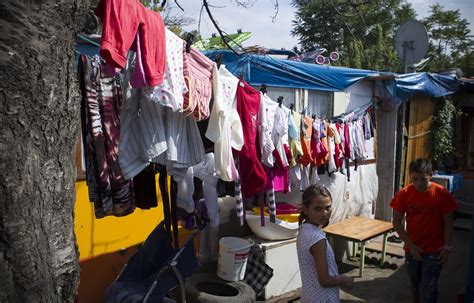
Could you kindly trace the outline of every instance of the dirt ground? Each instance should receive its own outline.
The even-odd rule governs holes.
[[[358,277],[359,271],[359,259],[349,260],[344,258],[342,263],[338,264],[340,274],[355,276],[354,286],[351,290],[341,289],[340,296],[342,302],[360,302],[389,303],[412,302],[411,294],[408,287],[408,280],[405,265],[400,266],[396,270],[388,269],[383,269],[376,265],[366,263],[362,279]],[[467,286],[468,267],[469,249],[471,237],[470,231],[455,229],[453,233],[453,251],[449,259],[443,268],[439,282],[439,297],[438,302],[443,303],[457,302],[457,295]],[[300,302],[297,299],[289,302]]]
[[[381,302],[386,303],[411,302],[411,295],[408,286],[408,280],[405,265],[399,267],[395,270],[389,269],[382,269],[376,265],[366,264],[363,278],[355,278],[354,288],[350,290],[341,290],[341,302]],[[453,235],[453,251],[449,259],[443,268],[439,282],[439,302],[456,302],[458,293],[466,286],[467,282],[470,235],[470,231],[460,230],[455,229]],[[346,259],[339,266],[339,272],[356,277],[358,276],[358,260],[351,261]]]

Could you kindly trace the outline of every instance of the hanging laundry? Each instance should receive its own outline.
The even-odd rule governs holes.
[[[301,142],[300,134],[301,116],[300,114],[292,110],[289,119],[289,130],[290,148],[292,155],[292,159],[290,162],[290,166],[294,166],[297,165],[297,160],[303,153]]]
[[[283,105],[276,107],[275,121],[273,126],[272,135],[272,139],[274,143],[277,152],[281,160],[283,165],[282,167],[288,167],[289,163],[285,147],[289,149],[288,121],[290,113],[289,109]]]
[[[165,29],[166,39],[166,66],[162,84],[155,86],[151,86],[144,88],[144,96],[145,100],[159,103],[160,105],[169,107],[174,111],[180,111],[183,107],[183,95],[188,92],[188,90],[185,84],[183,69],[183,59],[184,41],[174,33],[167,29]]]
[[[258,129],[258,133],[261,152],[261,160],[262,164],[268,167],[273,167],[274,161],[272,154],[275,148],[272,138],[272,133],[275,120],[275,117],[278,106],[278,103],[270,99],[268,96],[261,93],[260,98],[260,108],[258,114],[258,118],[259,124]]]
[[[187,117],[178,112],[174,112],[171,108],[162,106],[158,103],[150,101],[143,97],[143,89],[135,89],[130,86],[130,68],[126,68],[124,79],[125,103],[121,114],[122,132],[119,145],[120,163],[126,178],[132,178],[152,162],[167,166],[168,174],[173,175],[173,169],[184,169],[197,164],[204,160],[204,148],[196,122],[193,117]]]
[[[224,65],[221,65],[218,72],[214,71],[213,81],[214,95],[214,101],[209,120],[206,137],[214,143],[215,162],[216,172],[219,177],[225,181],[236,181],[239,175],[234,162],[232,153],[232,149],[240,151],[244,143],[242,124],[237,110],[236,95],[237,87],[239,80],[226,69]]]
[[[291,158],[289,146],[288,123],[290,113],[289,109],[282,105],[280,105],[276,108],[275,119],[272,132],[272,138],[275,148],[273,155],[275,159],[275,163],[272,169],[273,183],[273,188],[274,192],[281,192],[286,193],[290,190],[289,173],[289,158]]]
[[[213,67],[216,64],[195,48],[191,47],[189,52],[183,52],[184,77],[189,92],[184,95],[183,112],[188,115],[193,115],[196,120],[200,121],[209,118],[209,105],[212,95],[212,89]]]
[[[156,186],[156,178],[155,180],[156,172],[155,167],[152,165],[146,168],[136,176],[133,179],[133,183],[135,202],[136,207],[143,209],[149,209],[157,206],[158,204]]]
[[[213,153],[207,153],[204,161],[194,166],[193,169],[194,176],[202,180],[202,187],[203,195],[204,199],[210,219],[210,223],[211,227],[218,227],[220,222],[219,211],[218,199],[217,194],[217,183],[219,179],[216,173],[215,168],[215,161]]]
[[[258,113],[260,106],[260,92],[257,91],[245,82],[239,82],[237,89],[237,109],[242,123],[244,138],[244,145],[240,151],[235,151],[240,160],[240,177],[242,186],[241,190],[243,197],[251,197],[263,190],[267,182],[266,174],[257,154],[257,147]]]
[[[143,95],[143,89],[136,89],[130,86],[130,78],[135,62],[135,56],[130,54],[128,64],[124,72],[123,81],[124,103],[120,116],[121,124],[121,135],[119,145],[120,165],[126,178],[129,179],[137,175],[146,167],[151,163],[152,159],[163,153],[167,150],[167,146],[164,121],[164,116],[163,107],[154,102],[145,101]]]
[[[301,140],[300,138],[303,154],[300,159],[300,161],[304,167],[310,164],[313,160],[311,154],[311,143],[312,133],[313,129],[312,120],[310,117],[302,115],[301,118],[301,131],[300,129],[301,136]]]
[[[173,176],[173,169],[186,169],[203,161],[205,156],[204,147],[196,121],[193,117],[189,116],[188,117],[179,112],[173,112],[171,108],[167,107],[163,108],[164,116],[164,125],[166,136],[167,151],[152,159],[152,162],[166,165],[169,174]]]
[[[159,13],[150,10],[144,7],[139,1],[131,0],[100,0],[95,12],[98,17],[102,19],[102,34],[100,52],[101,57],[108,63],[118,68],[125,68],[127,60],[127,53],[130,49],[135,39],[136,35],[140,35],[141,50],[143,66],[146,76],[146,81],[148,85],[155,86],[162,83],[165,69],[166,53],[165,30],[164,24],[162,18]]]
[[[94,203],[94,210],[96,218],[100,218],[111,215],[122,216],[132,213],[135,207],[132,182],[125,179],[118,160],[118,142],[120,135],[120,121],[119,117],[122,105],[122,98],[120,82],[118,78],[110,78],[102,76],[100,65],[100,61],[98,57],[91,58],[82,54],[80,58],[82,97],[82,121],[85,144],[86,174],[86,180],[88,187],[90,201]]]

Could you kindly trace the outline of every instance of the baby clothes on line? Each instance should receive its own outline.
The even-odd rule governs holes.
[[[289,145],[289,138],[288,131],[289,127],[288,122],[290,111],[289,109],[282,105],[277,107],[275,115],[275,121],[273,126],[272,137],[273,143],[274,141],[275,148],[281,160],[284,167],[288,167],[289,163],[288,158],[286,154],[285,145],[288,149]]]
[[[166,29],[165,31],[166,35],[166,66],[162,84],[155,86],[151,86],[144,88],[144,96],[146,100],[156,102],[164,106],[170,107],[174,111],[180,111],[183,107],[183,94],[187,93],[188,90],[185,84],[183,69],[183,61],[184,41],[170,30]]]
[[[273,167],[274,160],[272,153],[275,148],[274,144],[272,140],[272,133],[275,119],[276,111],[278,107],[278,103],[272,100],[267,96],[261,93],[260,100],[260,107],[258,115],[259,126],[258,127],[258,134],[260,142],[261,156],[261,160],[262,164],[268,167]]]
[[[236,181],[239,175],[235,165],[232,153],[232,149],[240,151],[244,143],[242,125],[236,106],[236,93],[239,80],[228,71],[223,64],[221,65],[218,72],[214,71],[213,81],[214,97],[214,101],[210,116],[207,130],[205,136],[214,143],[215,163],[217,175],[224,181]]]
[[[212,89],[213,67],[216,64],[195,48],[191,47],[189,53],[183,51],[184,78],[189,92],[184,95],[183,108],[183,113],[190,115],[192,114],[196,120],[200,121],[209,118],[209,105],[212,95]]]

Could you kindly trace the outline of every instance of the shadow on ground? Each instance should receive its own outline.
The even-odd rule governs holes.
[[[339,266],[339,272],[355,277],[354,286],[351,290],[341,289],[341,302],[380,302],[386,303],[411,302],[411,296],[408,286],[408,280],[405,265],[400,267],[395,270],[389,269],[382,269],[376,265],[366,264],[363,278],[357,278],[359,269],[357,260],[352,261],[345,259]],[[456,302],[457,296],[466,285],[467,281],[470,231],[460,230],[455,230],[453,234],[453,251],[447,263],[444,265],[439,282],[439,289],[440,293],[438,302]]]

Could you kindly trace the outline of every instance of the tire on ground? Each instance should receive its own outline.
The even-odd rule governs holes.
[[[221,302],[234,303],[248,303],[256,301],[254,290],[247,284],[241,281],[235,282],[231,282],[225,281],[219,278],[214,274],[204,273],[198,273],[187,279],[185,284],[186,298],[189,302],[210,303],[217,303]],[[203,288],[202,285],[215,285],[216,287],[221,286],[220,290],[225,292],[226,289],[234,289],[226,295],[217,295],[201,291],[197,288]]]

